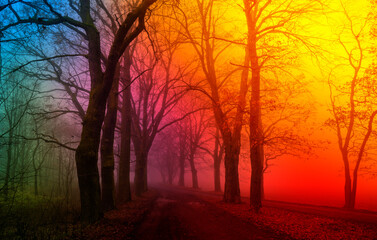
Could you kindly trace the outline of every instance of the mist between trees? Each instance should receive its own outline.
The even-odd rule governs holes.
[[[264,174],[270,173],[272,165],[285,157],[313,159],[319,149],[325,148],[329,137],[336,143],[344,164],[344,199],[346,208],[355,208],[359,171],[372,176],[375,171],[374,160],[376,133],[374,129],[376,87],[375,42],[375,1],[356,3],[344,1],[269,1],[228,1],[200,0],[192,1],[142,0],[138,1],[112,0],[87,0],[41,1],[11,0],[0,3],[0,115],[0,170],[2,228],[12,216],[18,216],[31,200],[34,211],[43,205],[50,218],[71,220],[79,208],[81,220],[88,224],[103,218],[103,213],[131,199],[147,191],[150,180],[200,189],[201,180],[198,173],[203,169],[212,171],[213,191],[223,192],[223,201],[231,203],[240,202],[239,165],[250,165],[250,207],[257,213],[262,206]],[[25,220],[13,220],[18,235],[26,234]],[[316,99],[318,85],[326,88],[323,99]],[[323,138],[316,133],[322,126],[331,132]],[[320,122],[315,121],[317,114],[322,116]],[[45,216],[40,214],[41,225]]]

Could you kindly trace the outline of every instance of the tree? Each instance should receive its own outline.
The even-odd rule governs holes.
[[[17,79],[23,75],[17,74],[11,74],[6,80],[2,86],[12,90],[13,85],[17,85],[10,93],[6,92],[1,92],[1,98],[5,100],[2,104],[3,109],[2,110],[3,114],[2,121],[4,118],[7,125],[6,129],[1,134],[1,138],[6,138],[7,156],[5,171],[4,186],[2,187],[5,197],[8,198],[8,191],[13,189],[14,184],[17,178],[21,186],[23,185],[23,177],[25,174],[24,166],[21,166],[20,174],[17,173],[18,158],[21,151],[16,151],[19,144],[18,135],[25,129],[21,124],[26,122],[27,116],[27,111],[30,110],[32,103],[35,99],[35,93],[28,91],[19,84],[21,79]],[[34,90],[36,87],[35,83],[29,87]],[[23,154],[25,150],[24,147],[22,150]],[[5,97],[4,94],[8,94]],[[17,175],[19,175],[19,180],[17,176]]]
[[[204,135],[206,130],[208,126],[208,121],[206,122],[205,116],[208,111],[202,110],[188,117],[188,126],[186,130],[186,134],[188,142],[188,162],[189,162],[192,175],[192,184],[193,188],[197,189],[199,188],[197,172],[197,168],[195,165],[195,157],[197,153],[199,148],[202,144]]]
[[[224,202],[240,202],[240,194],[238,168],[240,148],[240,139],[244,109],[246,102],[248,68],[244,67],[239,87],[239,91],[236,98],[237,100],[232,109],[237,111],[229,111],[229,106],[225,106],[225,100],[227,91],[222,91],[226,82],[232,74],[240,68],[234,70],[222,77],[217,68],[216,62],[221,55],[231,44],[217,41],[216,30],[219,24],[220,16],[215,16],[213,9],[215,4],[214,0],[202,1],[198,0],[193,3],[193,7],[189,4],[186,6],[190,11],[185,10],[183,5],[174,7],[174,16],[179,25],[183,29],[182,33],[193,48],[200,62],[200,66],[206,80],[206,86],[200,86],[197,84],[190,84],[191,89],[199,91],[206,95],[210,99],[216,122],[222,136],[225,155],[224,159],[225,167],[225,177]]]
[[[303,1],[299,2],[290,0],[279,3],[275,3],[270,0],[259,0],[255,1],[243,0],[244,10],[246,16],[247,28],[247,43],[248,59],[252,73],[251,78],[250,119],[249,118],[250,136],[250,160],[252,170],[250,188],[250,204],[257,213],[262,205],[262,183],[264,155],[264,142],[261,106],[261,78],[264,68],[281,68],[277,55],[285,51],[282,42],[286,41],[295,44],[300,43],[311,50],[311,45],[307,37],[295,33],[297,20],[300,16],[310,13],[315,9],[317,1]],[[290,59],[286,54],[283,59]],[[270,62],[268,67],[267,62]]]
[[[81,206],[81,216],[83,221],[90,222],[96,221],[102,216],[99,179],[97,166],[101,127],[104,119],[107,99],[113,83],[114,77],[119,60],[127,47],[144,29],[144,20],[147,10],[156,0],[144,0],[128,14],[124,21],[119,24],[118,29],[112,42],[106,61],[102,64],[101,38],[100,33],[93,19],[91,11],[92,3],[88,0],[80,0],[76,7],[71,1],[68,5],[79,16],[79,20],[70,17],[59,12],[58,8],[51,4],[47,0],[43,0],[43,8],[46,15],[40,13],[41,6],[37,6],[32,3],[25,4],[21,2],[25,6],[30,9],[30,16],[21,16],[16,11],[12,11],[15,17],[16,21],[3,26],[0,30],[3,33],[16,25],[29,23],[46,26],[52,25],[63,24],[77,32],[85,37],[87,41],[87,54],[88,64],[91,86],[88,107],[84,118],[80,143],[76,150],[76,158],[77,173],[79,182]],[[136,21],[138,25],[134,27]]]
[[[182,126],[179,121],[177,124],[178,131],[179,158],[179,178],[178,185],[183,187],[184,185],[185,187],[185,173],[187,154],[187,140],[186,131],[183,130],[183,126]]]
[[[156,139],[151,150],[151,162],[153,167],[157,168],[160,173],[163,183],[172,185],[174,180],[176,177],[179,170],[179,161],[177,161],[179,156],[179,137],[176,133],[176,129],[175,125],[169,127],[162,132],[156,136]]]
[[[122,88],[122,92],[121,123],[121,141],[120,146],[121,146],[119,162],[118,179],[118,192],[117,197],[120,203],[130,201],[131,199],[130,172],[131,150],[131,139],[132,119],[131,92],[131,69],[132,61],[131,56],[134,52],[129,48],[124,52],[122,71],[121,70]]]
[[[136,195],[139,195],[148,190],[147,183],[147,179],[148,155],[157,134],[167,127],[180,120],[180,118],[167,118],[177,104],[187,92],[186,87],[180,84],[184,79],[192,77],[195,73],[190,64],[183,64],[179,65],[175,61],[177,58],[177,51],[181,44],[181,34],[170,31],[166,26],[159,26],[159,18],[150,23],[149,36],[144,36],[152,39],[151,44],[147,43],[147,38],[139,39],[139,45],[136,49],[133,59],[133,68],[138,78],[138,81],[132,92],[132,139],[136,157],[135,170],[135,178],[134,182]],[[186,113],[182,118],[188,115],[190,113]]]
[[[337,69],[332,69],[329,75],[328,80],[330,91],[332,118],[325,123],[336,130],[338,147],[341,153],[344,166],[344,174],[345,178],[344,191],[345,208],[352,209],[355,207],[359,170],[362,162],[365,162],[366,158],[367,144],[373,130],[373,124],[377,111],[374,102],[376,95],[374,84],[375,84],[375,72],[371,71],[373,67],[365,71],[363,77],[363,68],[366,55],[366,50],[363,43],[363,36],[368,20],[359,24],[355,22],[345,5],[341,2],[345,19],[347,23],[342,31],[338,36],[338,42],[343,49],[345,54],[344,58],[347,63],[347,67],[351,69],[353,73],[348,76],[349,80],[342,86],[335,83],[333,73]],[[347,34],[352,42],[345,41],[344,39]],[[355,164],[352,169],[352,160],[355,160]],[[346,71],[344,68],[340,71]]]
[[[118,100],[119,77],[119,73],[120,69],[118,64],[117,74],[114,81],[110,94],[107,100],[107,109],[102,129],[103,129],[101,141],[101,169],[102,189],[101,193],[102,195],[101,199],[103,208],[105,211],[113,209],[115,206],[115,195],[114,172],[114,141],[115,129],[117,120]]]
[[[220,141],[221,141],[217,127],[216,130],[216,134],[214,140],[215,142],[213,155],[214,167],[214,188],[215,192],[221,192],[221,186],[220,169],[221,163],[223,156],[224,148]]]

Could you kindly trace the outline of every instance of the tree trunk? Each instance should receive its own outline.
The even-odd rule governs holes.
[[[214,182],[215,192],[221,192],[221,188],[220,173],[221,159],[219,159],[218,157],[214,159]]]
[[[225,152],[224,162],[225,166],[225,179],[224,198],[224,202],[239,203],[241,202],[240,196],[239,179],[238,169],[239,157],[240,145],[232,141],[232,138],[228,137],[223,137],[223,141]]]
[[[62,148],[59,148],[58,167],[58,185],[57,196],[61,196],[62,190],[62,180],[61,182],[62,174],[62,168],[63,162],[62,164],[63,159],[62,154]]]
[[[258,212],[262,206],[262,188],[263,166],[264,155],[263,148],[263,134],[261,114],[260,89],[260,72],[261,68],[259,64],[259,58],[257,54],[257,34],[256,23],[257,19],[254,15],[258,6],[256,2],[255,5],[251,5],[248,1],[244,0],[245,10],[248,28],[248,42],[247,46],[251,69],[252,69],[251,84],[250,114],[249,124],[250,130],[250,134],[249,138],[250,142],[250,161],[252,170],[250,188],[250,204],[256,213]]]
[[[134,181],[135,195],[137,196],[141,196],[141,194],[147,191],[147,180],[146,176],[147,170],[147,161],[146,150],[145,152],[142,146],[136,146],[139,145],[134,143],[136,157],[135,174]]]
[[[357,177],[353,179],[351,195],[350,202],[350,208],[353,209],[355,208],[356,199],[357,185]]]
[[[34,173],[34,194],[37,195],[38,195],[38,179],[39,167],[37,167],[36,160],[37,151],[41,141],[37,140],[37,144],[34,149],[32,155],[32,162]]]
[[[349,176],[347,177],[346,175],[345,180],[345,187],[344,185],[345,193],[345,203],[344,208],[349,209],[353,209],[351,198],[352,198],[351,184],[351,180]]]
[[[173,175],[171,171],[169,171],[168,178],[168,182],[171,186],[173,183]]]
[[[144,185],[143,188],[143,192],[149,191],[148,190],[148,152],[145,152],[144,155],[145,158],[144,163],[143,180]]]
[[[179,163],[180,168],[179,179],[178,186],[184,187],[185,184],[184,183],[185,167],[185,161],[184,156],[180,156]]]
[[[38,171],[35,171],[34,174],[34,193],[36,197],[38,194]]]
[[[225,115],[222,111],[220,105],[218,104],[219,100],[218,89],[212,86],[211,88],[213,101],[213,109],[217,126],[218,126],[222,136],[225,155],[224,157],[225,175],[225,183],[223,201],[231,203],[237,203],[241,202],[240,196],[239,181],[238,166],[239,162],[240,144],[240,135],[235,133],[232,137],[232,133]],[[241,127],[242,129],[242,124],[234,126],[235,132],[239,133]],[[242,122],[242,117],[240,120],[237,116],[236,119]]]
[[[122,118],[121,123],[121,145],[119,165],[118,182],[118,192],[117,196],[119,203],[123,203],[131,200],[130,173],[131,146],[131,126],[132,122],[131,109],[131,76],[130,72],[131,64],[131,57],[128,48],[125,52],[124,56],[123,79],[123,90],[122,97],[123,101],[121,114]]]
[[[198,189],[199,188],[198,181],[197,171],[195,165],[194,159],[194,155],[192,153],[189,158],[189,160],[192,176],[192,186],[194,189]]]
[[[219,142],[220,140],[220,136],[218,128],[216,131],[215,145],[214,150],[214,188],[215,192],[221,192],[221,179],[220,172],[221,162],[223,154],[223,146],[221,146]]]
[[[80,144],[76,150],[75,160],[76,160],[77,173],[80,191],[81,209],[81,217],[83,222],[94,222],[98,220],[103,216],[101,206],[100,187],[97,163],[98,157],[98,152],[101,128],[104,116],[106,103],[106,96],[98,97],[96,89],[92,89],[88,109],[84,120]]]
[[[77,148],[75,157],[80,191],[81,209],[81,217],[84,222],[94,222],[98,220],[103,216],[101,207],[100,188],[97,163],[98,159],[98,151],[102,124],[104,119],[107,99],[113,83],[117,65],[120,58],[126,48],[133,39],[137,37],[144,28],[144,19],[146,10],[156,0],[145,0],[141,2],[139,6],[129,13],[123,23],[119,25],[110,49],[105,68],[105,72],[102,71],[101,41],[99,31],[95,26],[94,21],[91,16],[91,2],[88,0],[80,0],[80,17],[85,25],[84,29],[86,33],[88,44],[88,52],[87,56],[89,65],[89,71],[91,83],[91,87],[87,111],[84,118],[80,142]],[[138,26],[129,33],[132,25],[139,19]]]
[[[107,110],[102,130],[102,137],[100,150],[101,152],[101,163],[102,197],[102,207],[104,211],[115,209],[114,192],[114,150],[113,152],[114,144],[114,135],[116,124],[117,118],[118,96],[117,92],[119,87],[119,72],[120,70],[118,66],[111,91],[107,100]]]
[[[345,178],[344,193],[345,201],[344,208],[348,209],[352,209],[352,203],[351,199],[352,197],[351,184],[351,180],[349,162],[348,155],[347,151],[342,151],[342,156],[345,168],[344,169]]]
[[[260,71],[258,67],[252,71],[252,95],[250,103],[250,157],[252,172],[251,176],[250,193],[250,203],[254,210],[258,213],[262,205],[262,194],[263,162],[264,158],[263,145],[263,136],[261,118],[260,91]]]
[[[179,165],[180,169],[179,180],[178,185],[184,187],[185,168],[185,157],[186,159],[185,152],[185,140],[183,136],[180,136],[179,142],[180,146],[179,157]]]
[[[13,132],[12,127],[9,132],[8,144],[7,149],[7,158],[6,171],[4,187],[4,193],[6,200],[8,196],[9,187],[10,173],[12,162],[12,151],[13,143],[12,145],[13,139]]]
[[[265,200],[265,194],[264,179],[264,171],[262,172],[261,185],[261,200]]]

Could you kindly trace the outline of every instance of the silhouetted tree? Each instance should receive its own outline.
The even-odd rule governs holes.
[[[131,98],[131,72],[132,58],[131,60],[132,53],[130,48],[127,48],[124,54],[123,61],[123,65],[121,69],[121,74],[122,92],[121,94],[122,98],[121,117],[121,136],[119,165],[118,176],[118,190],[117,197],[120,203],[132,200],[131,199],[130,173],[131,151],[131,131],[132,127]]]
[[[328,120],[326,124],[334,128],[337,134],[337,143],[342,156],[344,167],[345,184],[344,189],[345,208],[353,209],[355,205],[359,171],[361,163],[365,161],[365,157],[367,148],[367,144],[373,130],[373,124],[377,111],[374,102],[376,95],[374,84],[376,76],[374,71],[363,71],[366,52],[364,45],[363,38],[365,34],[365,27],[369,21],[359,23],[355,22],[344,4],[341,3],[345,19],[347,23],[342,31],[338,36],[338,42],[344,51],[348,69],[352,69],[352,74],[348,76],[349,80],[342,87],[334,81],[333,71],[337,69],[332,69],[329,75],[328,80],[330,91],[331,109],[333,118]],[[343,40],[344,36],[349,36],[350,42]],[[352,159],[356,159],[353,169],[351,165]]]
[[[215,3],[213,0],[203,1],[198,0],[191,5],[188,2],[186,7],[182,4],[174,8],[174,14],[178,23],[183,29],[183,34],[192,46],[200,62],[200,66],[206,80],[206,86],[209,90],[208,93],[204,87],[192,83],[191,88],[201,92],[211,99],[212,107],[216,122],[222,136],[225,155],[224,159],[225,167],[225,179],[224,202],[240,202],[240,194],[238,168],[240,148],[240,139],[244,109],[246,102],[248,68],[245,66],[241,79],[235,105],[236,113],[229,110],[223,100],[227,92],[221,90],[224,84],[235,70],[234,70],[224,77],[220,77],[216,62],[221,54],[229,47],[230,43],[220,44],[216,39],[216,30],[218,27],[220,16],[216,16],[213,10]],[[184,7],[191,9],[188,12]]]
[[[27,16],[20,16],[21,12],[11,11],[14,16],[15,21],[3,26],[0,30],[3,33],[16,25],[31,23],[47,26],[51,25],[64,24],[86,38],[87,42],[87,55],[89,72],[91,85],[89,101],[87,110],[85,114],[80,142],[76,150],[76,164],[80,190],[81,208],[81,216],[83,221],[92,222],[98,220],[102,216],[99,179],[97,166],[101,127],[104,119],[107,99],[114,79],[114,75],[120,58],[127,47],[144,29],[144,20],[147,10],[156,0],[143,0],[137,7],[130,11],[124,21],[119,23],[117,32],[112,42],[106,62],[102,64],[101,38],[100,33],[93,19],[91,10],[92,4],[90,0],[80,0],[77,6],[69,3],[70,9],[79,15],[79,19],[75,19],[60,12],[60,9],[46,0],[41,5],[19,2],[29,9]],[[42,6],[45,10],[43,16],[40,10]],[[138,26],[134,26],[136,21]]]
[[[275,62],[277,68],[281,67],[276,54],[281,54],[285,50],[282,45],[282,41],[289,41],[301,43],[307,48],[311,48],[311,45],[307,38],[295,33],[297,20],[301,16],[309,13],[315,10],[317,1],[301,1],[299,2],[291,0],[276,4],[269,0],[260,0],[254,1],[244,0],[244,9],[248,29],[247,44],[248,57],[252,74],[251,77],[250,120],[249,118],[250,136],[250,158],[252,170],[250,188],[250,204],[257,213],[262,205],[262,186],[264,153],[264,140],[261,110],[261,77],[262,71],[267,62]],[[283,59],[289,56],[280,55]],[[274,63],[270,64],[270,68]]]

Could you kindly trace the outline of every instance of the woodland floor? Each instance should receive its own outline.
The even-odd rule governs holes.
[[[262,211],[258,215],[250,210],[247,197],[242,199],[243,203],[237,204],[227,204],[222,202],[222,194],[218,193],[161,185],[157,185],[141,197],[136,198],[112,211],[106,213],[104,219],[95,224],[88,226],[83,226],[79,224],[59,223],[59,216],[65,216],[57,213],[55,218],[46,219],[46,214],[41,214],[47,209],[37,201],[29,212],[24,209],[20,209],[20,216],[28,216],[35,221],[25,220],[12,223],[8,219],[16,221],[15,215],[11,218],[1,214],[3,220],[0,226],[0,239],[100,239],[157,240],[182,239],[197,240],[258,239],[377,239],[377,213],[359,210],[351,211],[337,208],[271,201],[264,201]],[[36,215],[30,212],[40,213],[42,221],[37,221]],[[51,207],[58,210],[59,206]]]
[[[289,239],[377,239],[377,213],[362,211],[348,211],[337,208],[321,207],[309,205],[265,201],[261,213],[255,214],[250,209],[247,199],[243,199],[243,204],[226,204],[221,201],[221,194],[210,192],[195,191],[190,189],[164,186],[155,186],[153,191],[142,198],[127,205],[122,209],[108,213],[105,219],[96,225],[90,227],[88,231],[83,235],[90,239],[131,239],[140,240],[159,239],[163,240],[176,239],[219,239],[223,240],[230,239]]]

